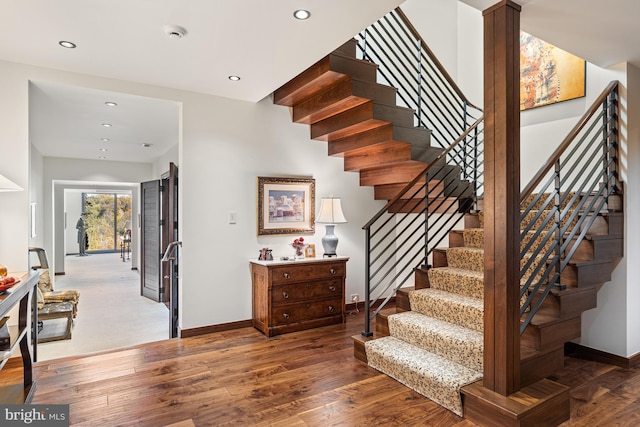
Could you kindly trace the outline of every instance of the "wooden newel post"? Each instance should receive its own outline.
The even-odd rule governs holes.
[[[519,282],[520,278],[520,145],[519,74],[519,16],[521,7],[512,1],[504,0],[484,11],[484,99],[485,129],[484,257],[485,261],[484,284],[485,288],[484,305],[484,387],[506,396],[520,390]]]

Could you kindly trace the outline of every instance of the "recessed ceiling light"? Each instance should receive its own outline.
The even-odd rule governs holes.
[[[152,144],[146,143],[142,143],[141,146],[143,148],[149,148],[153,145]]]
[[[102,152],[107,152],[108,150],[109,149],[103,148],[98,149]]]
[[[110,127],[113,125],[109,123],[102,123],[102,126],[105,127]]]
[[[106,104],[104,105],[110,106],[108,107],[113,107],[118,105],[117,103],[109,101],[108,101],[104,103]]]
[[[76,48],[76,44],[72,42],[68,41],[60,41],[59,44],[60,46],[71,49]]]
[[[308,10],[300,9],[295,11],[294,11],[293,15],[296,19],[301,20],[305,20],[309,18],[311,14]]]
[[[101,138],[101,141],[104,142],[108,142],[111,140],[108,138]]]
[[[238,81],[242,79],[238,76],[234,75],[231,75],[227,78],[229,78],[229,80],[234,81]]]

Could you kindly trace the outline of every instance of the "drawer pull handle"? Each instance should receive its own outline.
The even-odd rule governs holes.
[[[329,285],[329,290],[333,292],[336,291],[336,286],[332,285],[330,287]]]
[[[288,299],[289,297],[288,293],[287,292],[283,292],[283,294],[282,292],[283,298]]]
[[[330,305],[328,308],[329,312],[333,313],[335,310],[335,308],[334,307]]]
[[[289,279],[291,277],[289,273],[285,273],[283,274],[284,278]]]
[[[331,275],[335,275],[336,274],[336,270],[333,268],[331,268],[329,272],[330,272]]]
[[[308,303],[307,305],[306,303],[306,308],[309,309],[311,305]]]
[[[289,314],[287,313],[283,313],[284,320],[285,319],[289,319]]]

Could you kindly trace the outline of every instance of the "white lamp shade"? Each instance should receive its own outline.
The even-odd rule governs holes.
[[[319,212],[316,218],[316,223],[324,223],[329,224],[346,223],[347,221],[342,211],[341,204],[341,199],[332,197],[321,198],[321,203],[320,207]]]
[[[0,192],[15,191],[22,191],[23,189],[19,186],[4,176],[0,174]]]

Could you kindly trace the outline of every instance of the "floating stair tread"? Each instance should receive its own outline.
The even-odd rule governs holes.
[[[274,104],[292,107],[292,106],[309,97],[325,89],[340,80],[349,76],[363,80],[375,81],[378,65],[370,62],[347,56],[341,53],[333,53],[321,59],[306,70],[274,92]]]
[[[318,92],[293,106],[293,121],[297,123],[306,124],[311,124],[347,110],[369,101],[380,104],[394,104],[396,96],[396,90],[392,87],[373,82],[366,82],[348,77],[348,78],[340,80],[323,90]]]
[[[412,389],[462,417],[463,413],[460,390],[464,386],[482,379],[482,373],[470,369],[464,366],[393,337],[386,337],[366,342],[365,347],[369,366],[392,377]]]
[[[466,296],[431,288],[417,289],[409,293],[410,304],[412,310],[428,316],[437,318],[448,322],[479,331],[483,331],[484,323],[484,316],[483,299]]]
[[[429,281],[431,288],[459,294],[481,299],[484,295],[484,273],[459,267],[441,267],[437,268],[428,269]]]
[[[483,333],[412,311],[389,315],[387,319],[391,336],[395,337],[418,347],[454,361],[475,371],[483,371]]]

